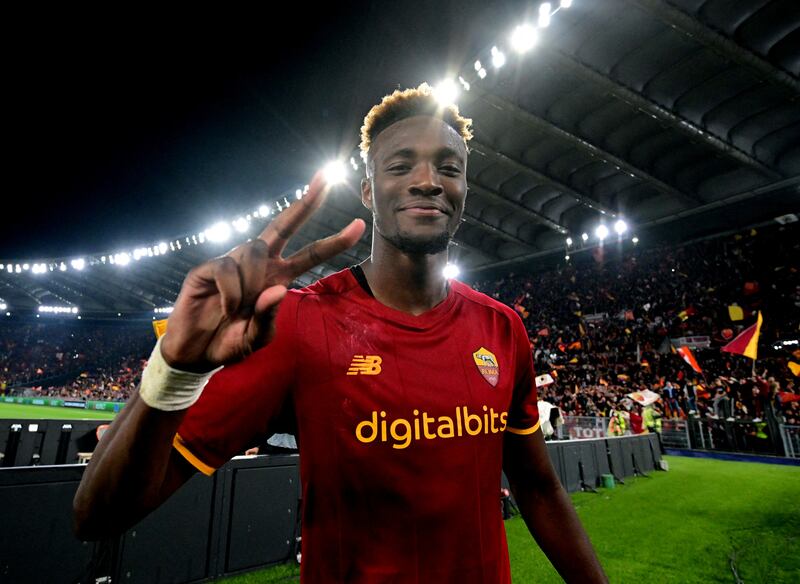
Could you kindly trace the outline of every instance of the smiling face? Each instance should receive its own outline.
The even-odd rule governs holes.
[[[362,181],[362,202],[372,212],[375,232],[400,251],[411,254],[435,254],[445,251],[461,220],[467,189],[466,173],[467,153],[464,141],[454,129],[440,119],[428,116],[412,116],[391,125],[378,135],[370,149],[368,164],[368,177]]]

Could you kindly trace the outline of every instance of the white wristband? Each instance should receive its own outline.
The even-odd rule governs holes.
[[[162,336],[158,340],[143,372],[139,392],[141,399],[152,408],[164,411],[174,411],[186,409],[197,401],[210,378],[223,367],[218,368],[206,373],[195,373],[177,370],[168,365],[164,359],[161,350]]]

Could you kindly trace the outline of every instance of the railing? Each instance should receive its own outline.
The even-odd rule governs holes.
[[[661,447],[683,449],[710,450],[796,458],[800,458],[800,426],[781,425],[778,418],[771,416],[763,421],[704,418],[692,417],[685,419],[662,419],[660,437]],[[555,440],[575,440],[601,438],[607,437],[609,418],[582,416],[563,416],[564,424],[556,428]],[[631,435],[630,425],[624,435]]]
[[[779,427],[785,453],[785,456],[792,458],[800,458],[800,426],[790,425],[781,425]]]

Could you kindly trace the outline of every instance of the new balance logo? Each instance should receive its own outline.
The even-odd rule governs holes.
[[[382,359],[380,356],[372,355],[354,355],[353,359],[347,372],[347,375],[377,375],[381,373],[381,367]]]

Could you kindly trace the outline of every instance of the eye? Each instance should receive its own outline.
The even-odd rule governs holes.
[[[395,164],[390,166],[387,170],[392,173],[396,174],[400,174],[409,170],[409,166],[406,164]]]
[[[449,176],[456,176],[460,174],[462,170],[458,166],[452,165],[445,165],[440,167],[440,171]]]

